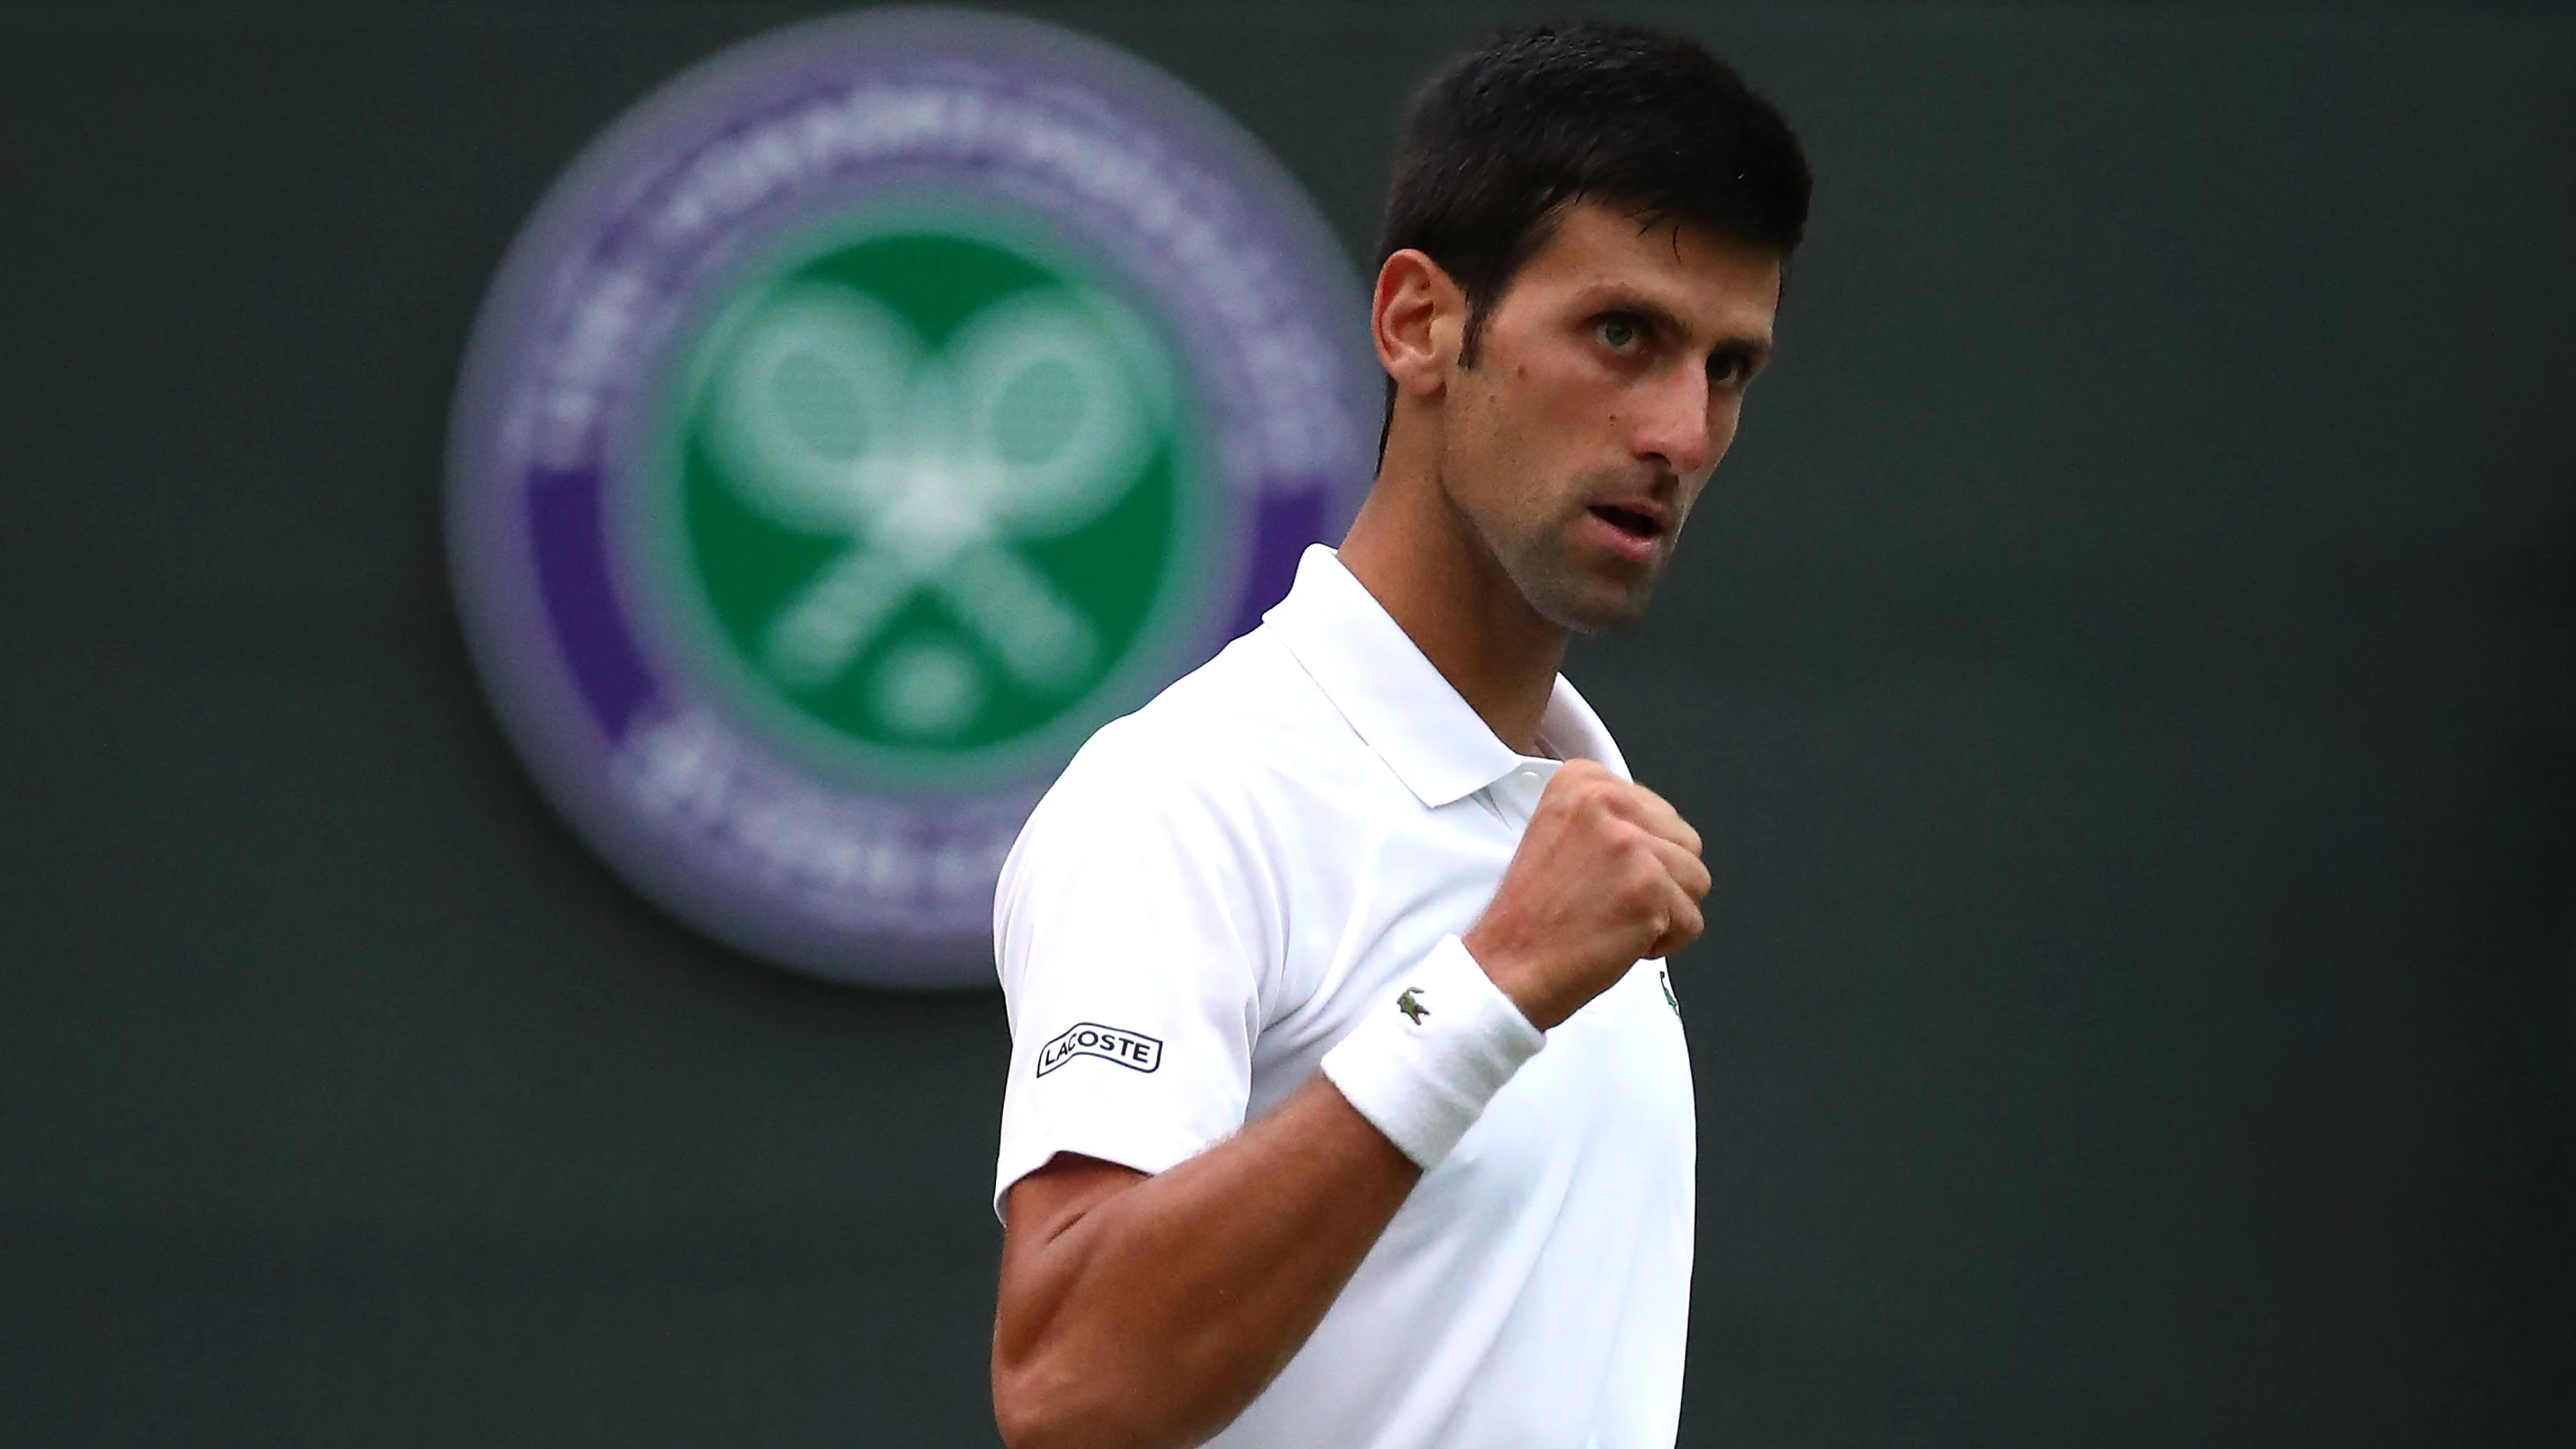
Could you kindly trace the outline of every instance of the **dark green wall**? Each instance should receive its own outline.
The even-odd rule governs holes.
[[[1822,181],[1770,375],[1650,625],[1578,650],[1572,672],[1712,844],[1714,925],[1676,972],[1698,1062],[1704,1170],[1687,1444],[2568,1445],[2576,1418],[2576,20],[2544,9],[1870,6],[1641,11],[1719,42],[1801,125]],[[645,906],[583,852],[536,799],[486,716],[450,619],[437,531],[443,419],[468,320],[505,244],[556,171],[612,116],[681,66],[800,10],[558,3],[48,7],[0,19],[0,1390],[0,1441],[13,1445],[989,1444],[982,1366],[996,1234],[984,1204],[1006,1041],[994,996],[880,996],[807,984],[710,946]],[[1274,147],[1357,250],[1371,232],[1392,115],[1408,82],[1492,11],[1456,4],[1123,5],[1047,9],[1174,70]]]

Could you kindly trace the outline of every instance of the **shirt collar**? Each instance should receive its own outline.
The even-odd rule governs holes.
[[[1437,808],[1473,794],[1526,762],[1500,740],[1329,547],[1317,543],[1305,551],[1289,595],[1264,618],[1353,728],[1427,808]],[[1627,778],[1625,763],[1596,714],[1565,679],[1557,677],[1539,729],[1542,743],[1562,758],[1593,758]]]

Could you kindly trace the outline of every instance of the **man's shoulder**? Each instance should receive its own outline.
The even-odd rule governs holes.
[[[1367,804],[1369,784],[1352,757],[1367,750],[1277,638],[1255,630],[1136,710],[1097,730],[1038,803],[1004,863],[997,904],[1004,915],[1045,881],[1095,880],[1099,871],[1160,873],[1245,900],[1284,900],[1319,844],[1342,836]]]
[[[1151,828],[1154,822],[1193,823],[1234,835],[1274,835],[1367,791],[1374,757],[1275,633],[1255,629],[1132,713],[1103,725],[1076,754],[1038,808],[1038,817],[1118,818],[1121,828]]]
[[[1169,787],[1224,790],[1251,786],[1268,777],[1300,774],[1317,763],[1339,763],[1353,750],[1365,750],[1327,698],[1274,633],[1260,628],[1228,644],[1217,656],[1170,685],[1139,709],[1100,728],[1078,754],[1066,775],[1113,773],[1137,783],[1162,782]]]

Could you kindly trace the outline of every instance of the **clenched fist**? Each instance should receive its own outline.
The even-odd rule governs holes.
[[[1468,951],[1532,1024],[1542,1030],[1552,1028],[1616,982],[1638,959],[1666,956],[1697,937],[1704,927],[1700,904],[1712,882],[1700,855],[1702,838],[1663,798],[1590,760],[1573,760],[1561,765],[1543,791],[1529,825],[1486,912],[1462,939]]]

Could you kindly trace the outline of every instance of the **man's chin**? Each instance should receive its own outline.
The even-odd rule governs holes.
[[[1644,598],[1638,595],[1615,608],[1606,608],[1580,615],[1572,615],[1556,621],[1571,632],[1581,634],[1606,634],[1622,632],[1642,621],[1646,611]]]
[[[1535,588],[1524,585],[1524,593],[1535,610],[1550,622],[1575,634],[1615,633],[1636,625],[1644,617],[1655,580],[1653,575],[1631,583],[1579,576],[1550,578]]]

